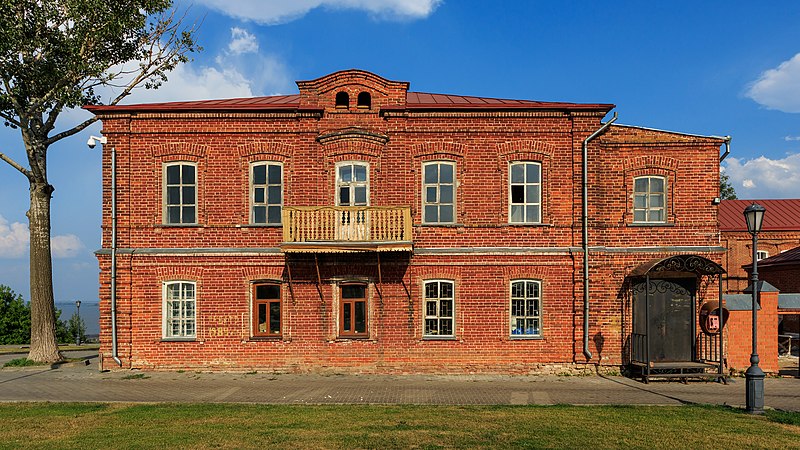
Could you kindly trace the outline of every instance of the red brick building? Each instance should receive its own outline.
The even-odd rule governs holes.
[[[800,246],[800,199],[774,199],[772,200],[722,200],[719,210],[719,220],[722,246],[729,250],[723,257],[723,265],[728,273],[723,278],[723,288],[725,293],[736,294],[742,292],[750,283],[750,278],[744,266],[752,264],[752,236],[748,233],[743,214],[744,209],[754,202],[766,207],[762,229],[758,236],[759,259],[769,258],[796,247]],[[800,292],[788,290],[769,280],[783,292]]]
[[[408,83],[391,81],[365,71],[349,70],[298,83],[299,94],[245,99],[86,107],[104,121],[103,247],[98,253],[100,268],[102,366],[108,368],[180,369],[451,373],[525,373],[578,370],[595,365],[618,367],[639,358],[641,342],[648,342],[648,361],[706,360],[695,316],[702,301],[718,298],[722,257],[714,198],[719,195],[719,151],[726,140],[601,122],[614,105],[505,100],[411,92]],[[678,317],[657,337],[654,317]],[[646,297],[645,279],[667,289]],[[676,310],[666,310],[666,291],[679,298]]]

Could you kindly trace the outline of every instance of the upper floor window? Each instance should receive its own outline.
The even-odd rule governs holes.
[[[455,163],[451,162],[432,162],[423,164],[423,223],[455,223],[455,189],[456,185],[455,174]]]
[[[196,190],[197,185],[196,176],[196,165],[193,163],[183,162],[166,164],[164,168],[164,224],[196,224],[196,207],[197,203]]]
[[[541,336],[541,301],[540,282],[533,280],[519,280],[511,282],[510,308],[510,333],[512,337]]]
[[[253,306],[252,310],[253,324],[253,335],[261,337],[280,337],[282,333],[281,322],[281,286],[277,283],[257,283],[253,285]]]
[[[179,281],[164,282],[163,288],[164,328],[164,338],[194,338],[196,335],[196,311],[195,307],[196,299],[196,286],[195,282]]]
[[[424,285],[424,337],[454,337],[454,283],[451,281],[426,281]]]
[[[360,283],[348,283],[340,286],[340,293],[341,295],[339,317],[339,335],[349,337],[368,337],[368,321],[367,288],[366,284]]]
[[[761,260],[769,257],[769,253],[767,251],[761,250],[757,250],[757,260],[759,261]]]
[[[349,96],[347,92],[341,91],[336,94],[335,100],[335,104],[336,108],[342,108],[344,109],[349,108]]]
[[[371,97],[370,93],[366,92],[361,92],[358,94],[357,101],[357,107],[359,108],[363,108],[367,109],[371,108]]]
[[[359,162],[347,162],[337,165],[337,205],[342,206],[365,206],[369,204],[368,197],[368,190],[369,186],[368,175],[368,164]]]
[[[541,164],[537,162],[512,162],[510,166],[509,205],[509,219],[511,223],[541,223]]]
[[[635,223],[664,223],[666,219],[666,181],[664,177],[656,176],[642,176],[634,179],[633,217]]]
[[[250,191],[251,209],[251,213],[250,217],[251,223],[258,224],[281,224],[282,190],[282,167],[280,163],[274,162],[259,162],[251,164],[251,187]]]

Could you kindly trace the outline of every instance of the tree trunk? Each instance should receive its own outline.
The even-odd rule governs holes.
[[[29,220],[30,240],[30,273],[31,343],[28,359],[37,362],[55,362],[62,359],[58,349],[55,326],[56,322],[54,302],[50,232],[50,204],[53,187],[47,183],[37,182],[32,180],[30,184],[30,208],[27,214]]]

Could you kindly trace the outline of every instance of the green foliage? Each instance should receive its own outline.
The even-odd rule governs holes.
[[[720,176],[720,198],[723,200],[736,200],[737,196],[734,188],[730,182],[728,175],[721,171]]]
[[[31,317],[30,308],[28,304],[24,302],[23,298],[8,287],[4,285],[0,285],[0,344],[4,345],[17,344],[29,344],[31,325]]]
[[[24,358],[19,358],[13,359],[5,363],[2,367],[21,367],[34,366],[45,365],[48,363],[41,363],[33,361],[23,357]]]
[[[0,110],[13,125],[29,128],[28,120],[43,112],[58,115],[62,109],[101,102],[93,88],[112,82],[125,86],[130,80],[119,81],[129,73],[120,72],[120,64],[134,62],[133,74],[145,70],[145,76],[139,83],[155,88],[165,79],[165,74],[179,63],[187,61],[186,52],[196,50],[191,33],[178,27],[170,10],[172,0],[50,0],[46,1],[24,0],[0,0],[0,78],[5,82],[0,92]],[[46,129],[37,130],[38,134],[52,130],[52,121],[46,120]],[[13,123],[17,118],[23,123]],[[153,58],[159,59],[153,66]]]
[[[72,343],[73,341],[69,332],[67,323],[59,319],[60,318],[62,311],[56,308],[55,312],[56,316],[56,322],[55,326],[56,332],[56,339],[58,343]]]
[[[78,316],[77,312],[71,316],[66,325],[67,332],[72,342],[79,342],[84,343],[86,340],[86,327],[83,319]]]

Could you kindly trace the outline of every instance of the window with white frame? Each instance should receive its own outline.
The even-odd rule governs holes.
[[[769,257],[769,253],[767,251],[761,250],[757,250],[757,260],[759,261],[761,260]]]
[[[541,164],[537,162],[511,162],[509,169],[510,174],[509,181],[509,221],[512,223],[527,223],[534,224],[541,223]]]
[[[163,283],[164,315],[164,338],[196,338],[196,284],[193,282],[181,281],[172,281]]]
[[[634,223],[664,223],[666,219],[666,181],[664,177],[658,176],[643,176],[634,179],[633,210]]]
[[[336,201],[338,206],[365,206],[369,204],[369,192],[368,167],[367,163],[361,162],[346,162],[337,164],[337,171],[336,184],[337,194]]]
[[[512,337],[537,337],[541,336],[541,285],[539,281],[533,280],[516,280],[511,282],[510,303],[510,333]]]
[[[454,284],[452,281],[426,281],[424,284],[424,337],[450,337],[454,336]]]
[[[251,208],[251,223],[256,224],[281,224],[281,210],[283,199],[282,168],[281,164],[277,162],[256,162],[251,165],[251,188],[250,192]]]
[[[164,215],[163,219],[165,224],[195,224],[197,220],[196,215],[197,195],[196,164],[186,162],[177,162],[164,165]]]
[[[423,223],[455,223],[455,189],[456,185],[455,172],[455,163],[451,162],[432,162],[423,164]]]

